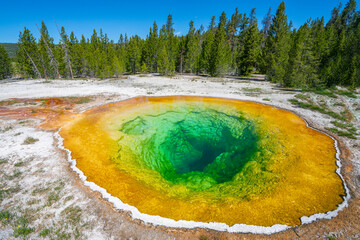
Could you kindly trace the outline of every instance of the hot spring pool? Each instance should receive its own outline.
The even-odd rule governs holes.
[[[120,207],[131,211],[134,217],[157,224],[188,227],[202,226],[220,230],[232,230],[231,226],[244,226],[241,224],[269,227],[275,225],[291,226],[300,225],[300,217],[333,211],[342,203],[345,192],[341,178],[337,173],[336,152],[333,139],[322,133],[307,127],[306,122],[291,112],[252,102],[214,98],[173,96],[175,97],[139,97],[99,107],[85,112],[67,122],[59,133],[63,139],[63,146],[71,152],[71,157],[76,160],[76,167],[87,177],[87,181],[95,183],[105,197]]]

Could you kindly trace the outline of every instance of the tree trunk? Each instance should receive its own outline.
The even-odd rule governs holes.
[[[32,63],[35,70],[39,77],[40,79],[41,77],[41,75],[38,69],[39,68],[37,68],[35,63],[26,50],[25,48],[24,50],[25,52],[28,57]]]
[[[48,44],[42,32],[38,26],[36,23],[36,25],[41,35],[44,39],[44,42],[48,50],[48,53],[51,59],[51,63],[52,62],[56,72],[58,78],[62,78],[61,77],[59,73],[57,65],[56,60],[51,49]]]
[[[73,74],[73,73],[70,60],[68,53],[68,51],[64,37],[62,36],[59,29],[57,24],[56,23],[55,21],[56,26],[60,36],[62,38],[63,42],[63,46],[65,53],[65,55],[67,59],[68,65],[70,72],[71,78],[74,79]]]

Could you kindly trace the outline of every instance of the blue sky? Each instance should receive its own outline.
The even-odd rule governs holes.
[[[64,26],[69,34],[72,30],[79,39],[83,33],[87,38],[91,35],[94,28],[98,31],[101,27],[104,33],[107,33],[110,39],[117,41],[121,32],[133,35],[137,34],[142,37],[146,37],[154,20],[158,23],[159,27],[166,22],[168,14],[172,14],[174,23],[175,33],[186,34],[190,20],[193,20],[197,28],[202,24],[207,27],[213,14],[218,17],[224,10],[229,18],[238,6],[240,13],[249,13],[252,8],[256,8],[256,15],[260,23],[270,7],[275,12],[281,0],[258,0],[252,1],[246,0],[204,0],[198,1],[194,0],[170,1],[145,1],[141,0],[123,1],[119,0],[105,1],[94,0],[82,1],[59,0],[55,1],[23,0],[16,1],[6,0],[0,0],[0,8],[5,9],[0,16],[0,42],[17,42],[19,33],[26,25],[37,39],[39,34],[35,24],[41,25],[41,20],[45,21],[51,36],[58,42],[58,33],[55,24],[55,20],[59,26]],[[294,22],[294,27],[298,27],[310,17],[314,18],[324,16],[326,21],[330,18],[331,10],[341,2],[346,5],[347,0],[285,0],[287,17]]]

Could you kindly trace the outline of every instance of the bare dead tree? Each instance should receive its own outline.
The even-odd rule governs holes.
[[[30,60],[36,72],[40,79],[41,77],[41,75],[37,67],[36,66],[35,62],[33,60],[29,54],[24,47],[24,50],[27,56]]]
[[[35,50],[40,60],[44,73],[45,79],[48,80],[47,73],[46,72],[46,68],[43,60],[41,56],[37,50]]]
[[[59,73],[57,65],[56,60],[52,51],[47,42],[47,40],[43,34],[43,33],[40,29],[36,23],[36,25],[40,33],[43,38],[48,51],[48,53],[51,59],[51,61],[54,67],[58,78],[62,78],[61,77]]]
[[[66,56],[69,69],[72,80],[73,78],[74,80],[73,73],[70,60],[68,52],[68,50],[64,36],[62,35],[56,22],[55,20],[55,22],[56,26],[60,36],[62,38],[63,42],[63,48],[65,52],[65,56]]]

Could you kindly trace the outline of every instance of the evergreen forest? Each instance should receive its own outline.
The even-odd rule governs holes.
[[[166,24],[159,26],[154,21],[146,38],[135,36],[120,35],[118,42],[109,39],[106,33],[94,30],[90,38],[76,36],[74,32],[67,33],[64,27],[58,28],[59,42],[55,43],[43,21],[38,28],[40,35],[39,40],[35,38],[28,28],[24,28],[19,35],[15,69],[11,69],[10,59],[2,46],[0,46],[0,79],[8,77],[14,72],[25,78],[65,79],[88,78],[105,78],[118,77],[124,74],[157,73],[164,75],[171,75],[187,73],[220,77],[230,75],[235,76],[249,76],[255,73],[266,74],[266,79],[284,87],[310,89],[317,89],[340,85],[352,88],[360,87],[360,11],[356,11],[356,0],[350,0],[343,6],[336,6],[332,11],[330,20],[326,23],[323,18],[309,19],[296,30],[286,15],[285,1],[281,3],[274,13],[270,8],[260,25],[254,8],[250,13],[240,13],[237,8],[232,15],[227,17],[224,11],[218,18],[213,15],[207,27],[201,26],[198,30],[194,26],[194,22],[190,21],[187,34],[180,36],[174,34],[172,15],[168,16]]]

